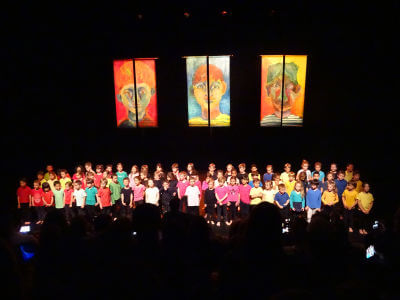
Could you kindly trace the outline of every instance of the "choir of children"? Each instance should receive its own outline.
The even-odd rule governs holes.
[[[251,165],[250,173],[246,173],[246,164],[242,163],[238,165],[239,173],[232,164],[228,164],[225,170],[217,170],[214,163],[209,164],[206,179],[201,183],[193,163],[187,164],[187,171],[179,171],[179,165],[175,162],[171,167],[171,172],[165,173],[161,164],[157,164],[153,177],[149,175],[149,167],[144,165],[139,169],[137,165],[132,166],[130,174],[124,171],[122,163],[117,163],[115,174],[112,165],[107,165],[105,171],[103,165],[97,165],[94,172],[91,163],[85,163],[84,168],[78,165],[72,178],[64,168],[56,173],[51,165],[46,166],[47,173],[39,172],[31,190],[25,179],[21,179],[17,194],[18,209],[21,209],[22,220],[29,224],[32,206],[35,211],[37,224],[42,223],[49,209],[53,208],[64,211],[68,222],[77,214],[92,219],[100,213],[112,215],[116,219],[120,217],[130,217],[133,209],[144,203],[150,203],[160,207],[160,213],[167,213],[170,209],[169,203],[174,198],[180,199],[180,210],[197,215],[203,207],[207,223],[219,226],[223,223],[229,226],[236,218],[247,216],[252,207],[262,202],[268,202],[278,207],[284,222],[297,217],[304,217],[309,223],[314,214],[322,211],[328,215],[339,214],[349,232],[353,232],[356,217],[359,233],[366,235],[374,199],[371,193],[369,184],[361,181],[359,172],[354,169],[354,164],[348,164],[345,172],[337,169],[337,164],[331,163],[329,172],[323,173],[321,162],[315,162],[313,171],[309,170],[309,162],[303,159],[300,170],[296,173],[292,172],[291,164],[287,163],[283,166],[284,172],[280,174],[275,172],[272,165],[267,165],[265,174],[261,177],[255,164]],[[205,205],[201,208],[202,199]]]

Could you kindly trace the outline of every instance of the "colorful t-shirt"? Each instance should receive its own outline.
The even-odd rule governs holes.
[[[111,198],[112,204],[115,204],[115,201],[119,200],[121,196],[121,185],[118,183],[111,182],[109,187],[111,191]]]
[[[366,210],[372,209],[371,208],[373,204],[374,198],[372,194],[368,192],[369,193],[365,193],[363,190],[362,192],[358,193],[357,198],[360,202],[361,206]]]
[[[355,188],[358,193],[362,192],[363,190],[363,186],[362,188],[363,182],[361,180],[357,180],[359,181],[356,181],[356,188]]]
[[[257,205],[262,202],[262,197],[251,198],[253,197],[251,196],[255,196],[261,194],[262,194],[263,189],[261,187],[255,188],[257,187],[253,187],[250,191],[251,200],[250,204],[253,205]]]
[[[286,202],[290,199],[288,194],[285,192],[282,194],[279,192],[275,194],[274,199],[275,201],[279,203],[279,205],[284,206],[285,206]]]
[[[190,184],[189,181],[185,180],[186,181],[179,181],[178,180],[177,187],[179,190],[179,198],[181,198],[185,195],[186,189],[189,185]]]
[[[288,181],[284,183],[286,188],[286,194],[287,192],[290,197],[292,191],[294,190],[294,185],[295,187],[296,181],[294,180],[292,181]]]
[[[46,205],[50,205],[53,199],[54,195],[52,191],[50,190],[46,192],[43,192],[44,204]],[[55,203],[51,204],[54,205],[54,204]]]
[[[276,193],[275,191],[271,189],[272,190],[263,190],[262,195],[263,193],[262,200],[264,202],[274,203],[274,197]]]
[[[74,198],[75,196],[76,206],[80,207],[84,205],[85,204],[85,200],[84,202],[86,195],[85,190],[81,188],[82,189],[76,190],[74,190],[73,194]]]
[[[354,189],[351,191],[350,191],[346,189],[343,193],[342,197],[345,197],[344,204],[345,202],[346,206],[351,207],[355,205],[356,203],[357,196],[358,194],[356,190]]]
[[[141,185],[136,185],[133,187],[134,197],[134,201],[140,201],[144,199],[144,192],[146,189],[144,185],[140,184]]]
[[[93,186],[94,187],[89,188],[88,186],[85,190],[87,196],[86,199],[86,205],[95,205],[97,201],[96,196],[96,195],[98,192],[97,188]]]
[[[111,192],[109,188],[107,187],[103,188],[100,188],[98,191],[98,193],[99,201],[102,207],[107,207],[111,206]]]
[[[286,184],[289,180],[289,173],[287,172],[283,172],[282,174],[281,172],[280,179],[281,181]]]
[[[306,196],[306,203],[308,207],[312,209],[321,208],[321,192],[318,188],[314,190],[312,189],[310,189],[308,190]]]
[[[227,200],[230,202],[235,202],[239,201],[239,187],[237,185],[231,186],[233,185],[228,185],[227,187],[228,191],[228,195]]]
[[[101,173],[99,174],[95,174],[94,177],[94,183],[95,187],[99,188],[101,184],[101,179],[103,178],[103,174]]]
[[[42,189],[40,188],[38,189],[32,189],[31,192],[33,206],[42,206],[44,205],[43,200],[44,193]]]
[[[330,192],[327,190],[323,192],[321,199],[322,203],[326,205],[332,205],[339,202],[337,201],[339,201],[337,193],[331,192]]]
[[[55,207],[58,209],[60,209],[64,207],[64,191],[63,189],[57,190],[56,189],[53,191],[55,203]]]
[[[64,177],[66,178],[60,178],[59,182],[60,182],[62,190],[63,189],[65,189],[65,186],[67,182],[72,182],[70,178],[68,177]]]
[[[301,194],[301,192],[293,191],[292,192],[290,196],[290,207],[291,209],[295,209],[293,203],[301,203],[303,209],[305,206],[305,199]]]
[[[120,172],[116,172],[117,177],[118,181],[122,188],[123,186],[124,188],[123,180],[128,177],[128,174],[124,171]]]
[[[351,181],[353,177],[353,173],[352,171],[350,172],[346,170],[345,173],[345,178],[344,178],[347,182]]]
[[[32,189],[28,186],[24,186],[26,187],[19,187],[17,190],[17,195],[19,198],[19,202],[22,203],[29,203],[30,199],[30,195],[32,194]]]
[[[228,195],[228,190],[227,186],[218,186],[216,187],[215,188],[215,193],[218,198],[217,199],[217,200],[220,204],[222,198]],[[222,204],[224,204],[228,203],[228,201],[227,196],[222,202]]]
[[[190,186],[190,185],[186,188],[185,195],[187,196],[187,200],[188,206],[199,206],[200,202],[200,197],[201,193],[198,187],[199,186]]]
[[[67,190],[66,188],[64,191],[64,199],[65,205],[70,205],[72,200],[73,189],[71,188]]]
[[[240,185],[239,187],[240,201],[245,204],[250,204],[250,196],[251,186],[247,184],[245,185]]]

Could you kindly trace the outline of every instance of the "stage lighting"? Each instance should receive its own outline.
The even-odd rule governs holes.
[[[228,11],[224,10],[221,12],[222,17],[223,16],[227,16],[229,14]]]
[[[190,13],[188,12],[184,12],[184,14],[183,14],[185,18],[189,18],[190,17]]]

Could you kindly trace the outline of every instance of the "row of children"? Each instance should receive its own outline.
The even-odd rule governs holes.
[[[243,163],[238,166],[239,172],[229,163],[225,171],[216,169],[215,164],[210,163],[205,181],[201,182],[193,163],[187,164],[187,172],[181,171],[176,163],[171,166],[171,171],[166,174],[159,163],[151,179],[149,175],[149,169],[146,164],[139,169],[136,165],[132,167],[130,173],[125,172],[121,163],[116,164],[117,170],[114,174],[112,165],[107,165],[104,171],[102,165],[97,165],[94,173],[91,163],[85,163],[85,173],[79,165],[72,177],[63,169],[56,174],[51,165],[47,165],[47,173],[39,172],[32,192],[26,185],[26,181],[22,181],[18,193],[18,207],[25,208],[28,204],[37,207],[51,207],[54,203],[56,208],[65,210],[69,219],[74,213],[82,214],[86,212],[91,219],[99,208],[103,213],[113,213],[115,218],[124,215],[129,215],[130,209],[145,202],[161,206],[163,212],[169,211],[169,203],[174,196],[180,199],[180,209],[195,214],[199,213],[200,200],[204,193],[204,206],[208,223],[214,223],[214,215],[217,214],[217,227],[224,220],[228,226],[239,214],[246,217],[251,207],[265,201],[275,204],[280,209],[283,219],[287,220],[292,216],[297,216],[306,211],[308,222],[314,214],[322,209],[327,213],[336,212],[343,216],[346,226],[353,232],[353,216],[357,205],[360,223],[359,232],[365,235],[368,222],[368,216],[373,204],[373,197],[369,190],[369,184],[360,182],[360,176],[352,164],[348,164],[345,172],[337,170],[336,164],[332,163],[329,171],[326,175],[321,169],[321,163],[315,163],[315,170],[310,172],[308,162],[304,160],[301,165],[301,169],[296,173],[292,172],[290,163],[285,164],[283,174],[274,173],[272,165],[267,165],[265,174],[261,177],[255,165],[251,165],[251,173],[246,173],[246,165]],[[43,221],[44,210],[38,208],[39,223]],[[69,195],[73,181],[74,191]]]

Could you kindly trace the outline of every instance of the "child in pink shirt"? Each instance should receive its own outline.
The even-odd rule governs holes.
[[[227,200],[227,204],[229,208],[230,215],[230,219],[229,224],[230,225],[235,218],[236,220],[237,214],[237,206],[238,208],[240,202],[239,193],[239,188],[236,184],[236,177],[232,176],[231,175],[229,184],[227,187],[228,193]]]
[[[132,189],[133,191],[133,199],[136,207],[137,206],[143,204],[144,204],[144,194],[146,189],[144,185],[142,183],[141,185],[141,180],[138,176],[134,178],[134,185]]]
[[[189,186],[189,182],[187,179],[187,173],[184,171],[183,171],[179,173],[179,180],[177,184],[178,197],[180,200],[180,205],[179,207],[180,211],[183,211],[184,203],[186,199],[185,195],[187,187]]]
[[[250,207],[250,193],[251,187],[248,183],[248,178],[243,176],[241,181],[242,183],[239,187],[240,207],[240,213],[241,217],[245,217],[248,215]]]
[[[230,225],[227,218],[227,213],[228,193],[228,189],[226,185],[225,187],[225,178],[223,177],[218,179],[218,181],[219,185],[215,188],[215,193],[217,201],[217,218],[218,220],[216,225],[219,227],[220,226],[221,218],[221,212],[223,215],[223,217],[225,221],[226,225]]]

